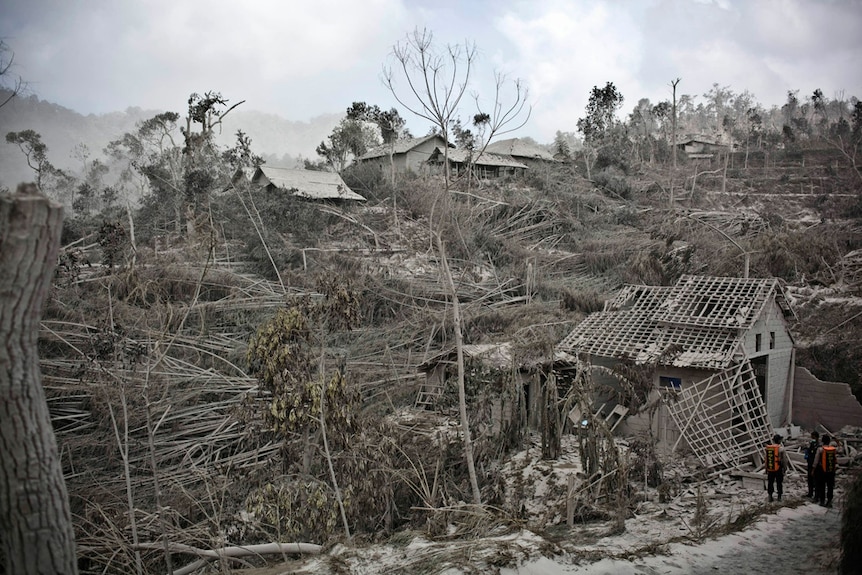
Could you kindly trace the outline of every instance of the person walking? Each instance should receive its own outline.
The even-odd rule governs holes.
[[[837,451],[835,446],[831,444],[831,437],[825,433],[822,438],[822,444],[815,453],[814,468],[816,498],[820,505],[826,507],[831,507],[833,496],[835,477],[835,472],[837,465]]]
[[[765,466],[767,474],[767,484],[768,498],[769,502],[773,502],[773,492],[777,492],[777,497],[779,501],[782,499],[783,491],[783,483],[784,473],[787,467],[787,459],[784,448],[781,444],[783,437],[777,434],[772,438],[772,442],[766,446],[766,451]]]
[[[815,456],[820,444],[820,436],[817,430],[811,432],[811,439],[805,451],[805,458],[807,465],[807,484],[808,490],[807,497],[813,501],[816,501],[815,494],[815,484],[814,469]]]

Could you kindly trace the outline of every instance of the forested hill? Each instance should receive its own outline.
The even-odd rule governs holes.
[[[23,155],[15,146],[5,143],[6,133],[31,129],[40,134],[48,149],[48,157],[52,164],[61,169],[75,171],[80,170],[81,161],[74,149],[81,144],[86,145],[91,159],[102,156],[102,151],[109,142],[133,130],[138,122],[152,117],[164,110],[145,110],[135,106],[113,113],[83,115],[75,111],[31,95],[17,97],[0,109],[0,186],[12,188],[20,182],[34,177]],[[299,157],[314,158],[316,146],[327,137],[341,118],[340,114],[326,114],[304,121],[291,121],[277,115],[248,110],[239,107],[225,118],[222,132],[215,137],[219,144],[228,145],[234,141],[236,130],[241,129],[251,137],[254,151],[266,158],[269,163],[292,163]],[[183,112],[183,102],[179,102],[174,111]]]

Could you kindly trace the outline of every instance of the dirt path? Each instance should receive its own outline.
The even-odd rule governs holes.
[[[628,561],[605,559],[589,565],[576,566],[555,564],[549,560],[540,560],[512,570],[501,570],[507,575],[567,574],[574,573],[592,575],[693,575],[732,574],[781,575],[794,574],[817,575],[835,574],[838,555],[838,537],[840,530],[840,508],[826,509],[810,503],[794,508],[785,508],[773,515],[766,516],[745,531],[697,544],[676,543],[669,546],[667,554],[646,557]]]

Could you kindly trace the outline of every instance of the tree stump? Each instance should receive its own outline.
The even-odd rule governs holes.
[[[66,488],[56,442],[41,381],[38,359],[37,338],[43,303],[48,293],[56,264],[62,226],[62,207],[37,193],[35,186],[20,186],[17,194],[0,195],[0,547],[5,558],[5,572],[12,574],[77,574],[74,533]]]

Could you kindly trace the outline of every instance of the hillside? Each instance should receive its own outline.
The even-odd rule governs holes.
[[[433,411],[415,409],[423,376],[417,366],[456,342],[451,289],[443,269],[451,269],[465,344],[513,343],[513,358],[538,365],[558,341],[624,283],[671,285],[682,274],[741,276],[744,261],[738,245],[747,246],[752,277],[781,277],[793,299],[799,361],[823,378],[851,382],[859,397],[862,283],[856,253],[862,246],[860,183],[835,152],[821,149],[750,159],[746,168],[737,154],[728,170],[683,161],[677,170],[658,164],[598,170],[588,181],[580,164],[560,164],[525,180],[457,181],[449,194],[439,178],[405,177],[392,187],[382,174],[355,168],[344,175],[349,185],[370,200],[363,206],[319,206],[244,188],[211,197],[207,208],[179,234],[158,223],[170,213],[147,201],[136,218],[134,259],[129,236],[80,217],[69,222],[69,239],[40,340],[44,380],[61,447],[86,572],[131,572],[135,565],[126,492],[131,489],[144,564],[154,573],[163,567],[159,538],[200,548],[284,541],[332,544],[345,538],[331,478],[334,473],[346,500],[343,518],[360,542],[441,542],[409,560],[423,563],[455,544],[490,546],[513,562],[543,554],[585,552],[561,542],[568,475],[582,482],[586,445],[566,431],[558,461],[548,461],[539,431],[515,416],[494,434],[495,400],[521,397],[507,370],[490,371],[469,363],[465,383],[482,499],[487,508],[474,509],[458,431],[458,392],[447,386]],[[597,439],[606,477],[575,503],[574,516],[598,542],[597,532],[629,524],[628,554],[662,543],[646,536],[663,513],[668,526],[702,537],[719,531],[695,523],[701,489],[728,494],[736,481],[703,479],[688,464],[660,459],[637,437],[617,442]],[[745,509],[746,492],[729,499],[709,497],[703,505],[727,524],[744,523],[775,508]],[[319,369],[326,373],[326,446],[319,439]],[[524,554],[513,544],[485,538],[529,529]],[[624,489],[612,478],[621,457],[630,462],[632,478]],[[315,565],[318,572],[340,572],[337,552]],[[488,568],[483,554],[459,559],[463,568]],[[559,381],[561,396],[576,387]],[[191,561],[179,551],[175,565]],[[635,508],[642,519],[626,519]]]
[[[36,95],[16,97],[0,110],[0,135],[31,129],[40,134],[48,149],[49,160],[57,167],[78,174],[82,169],[82,162],[75,152],[76,147],[83,144],[89,149],[90,159],[104,159],[103,151],[107,144],[128,132],[134,132],[137,124],[158,114],[163,110],[146,110],[136,107],[130,107],[123,111],[97,115],[84,115],[50,102],[39,99]],[[289,165],[297,162],[299,157],[315,158],[315,147],[328,136],[341,118],[337,113],[319,116],[306,121],[292,121],[276,115],[247,110],[241,106],[226,117],[221,130],[216,136],[217,144],[228,147],[234,143],[236,131],[242,129],[252,140],[255,153],[265,156],[270,163],[276,165]],[[31,180],[33,175],[20,151],[3,140],[0,143],[0,187],[14,188],[19,182]]]

